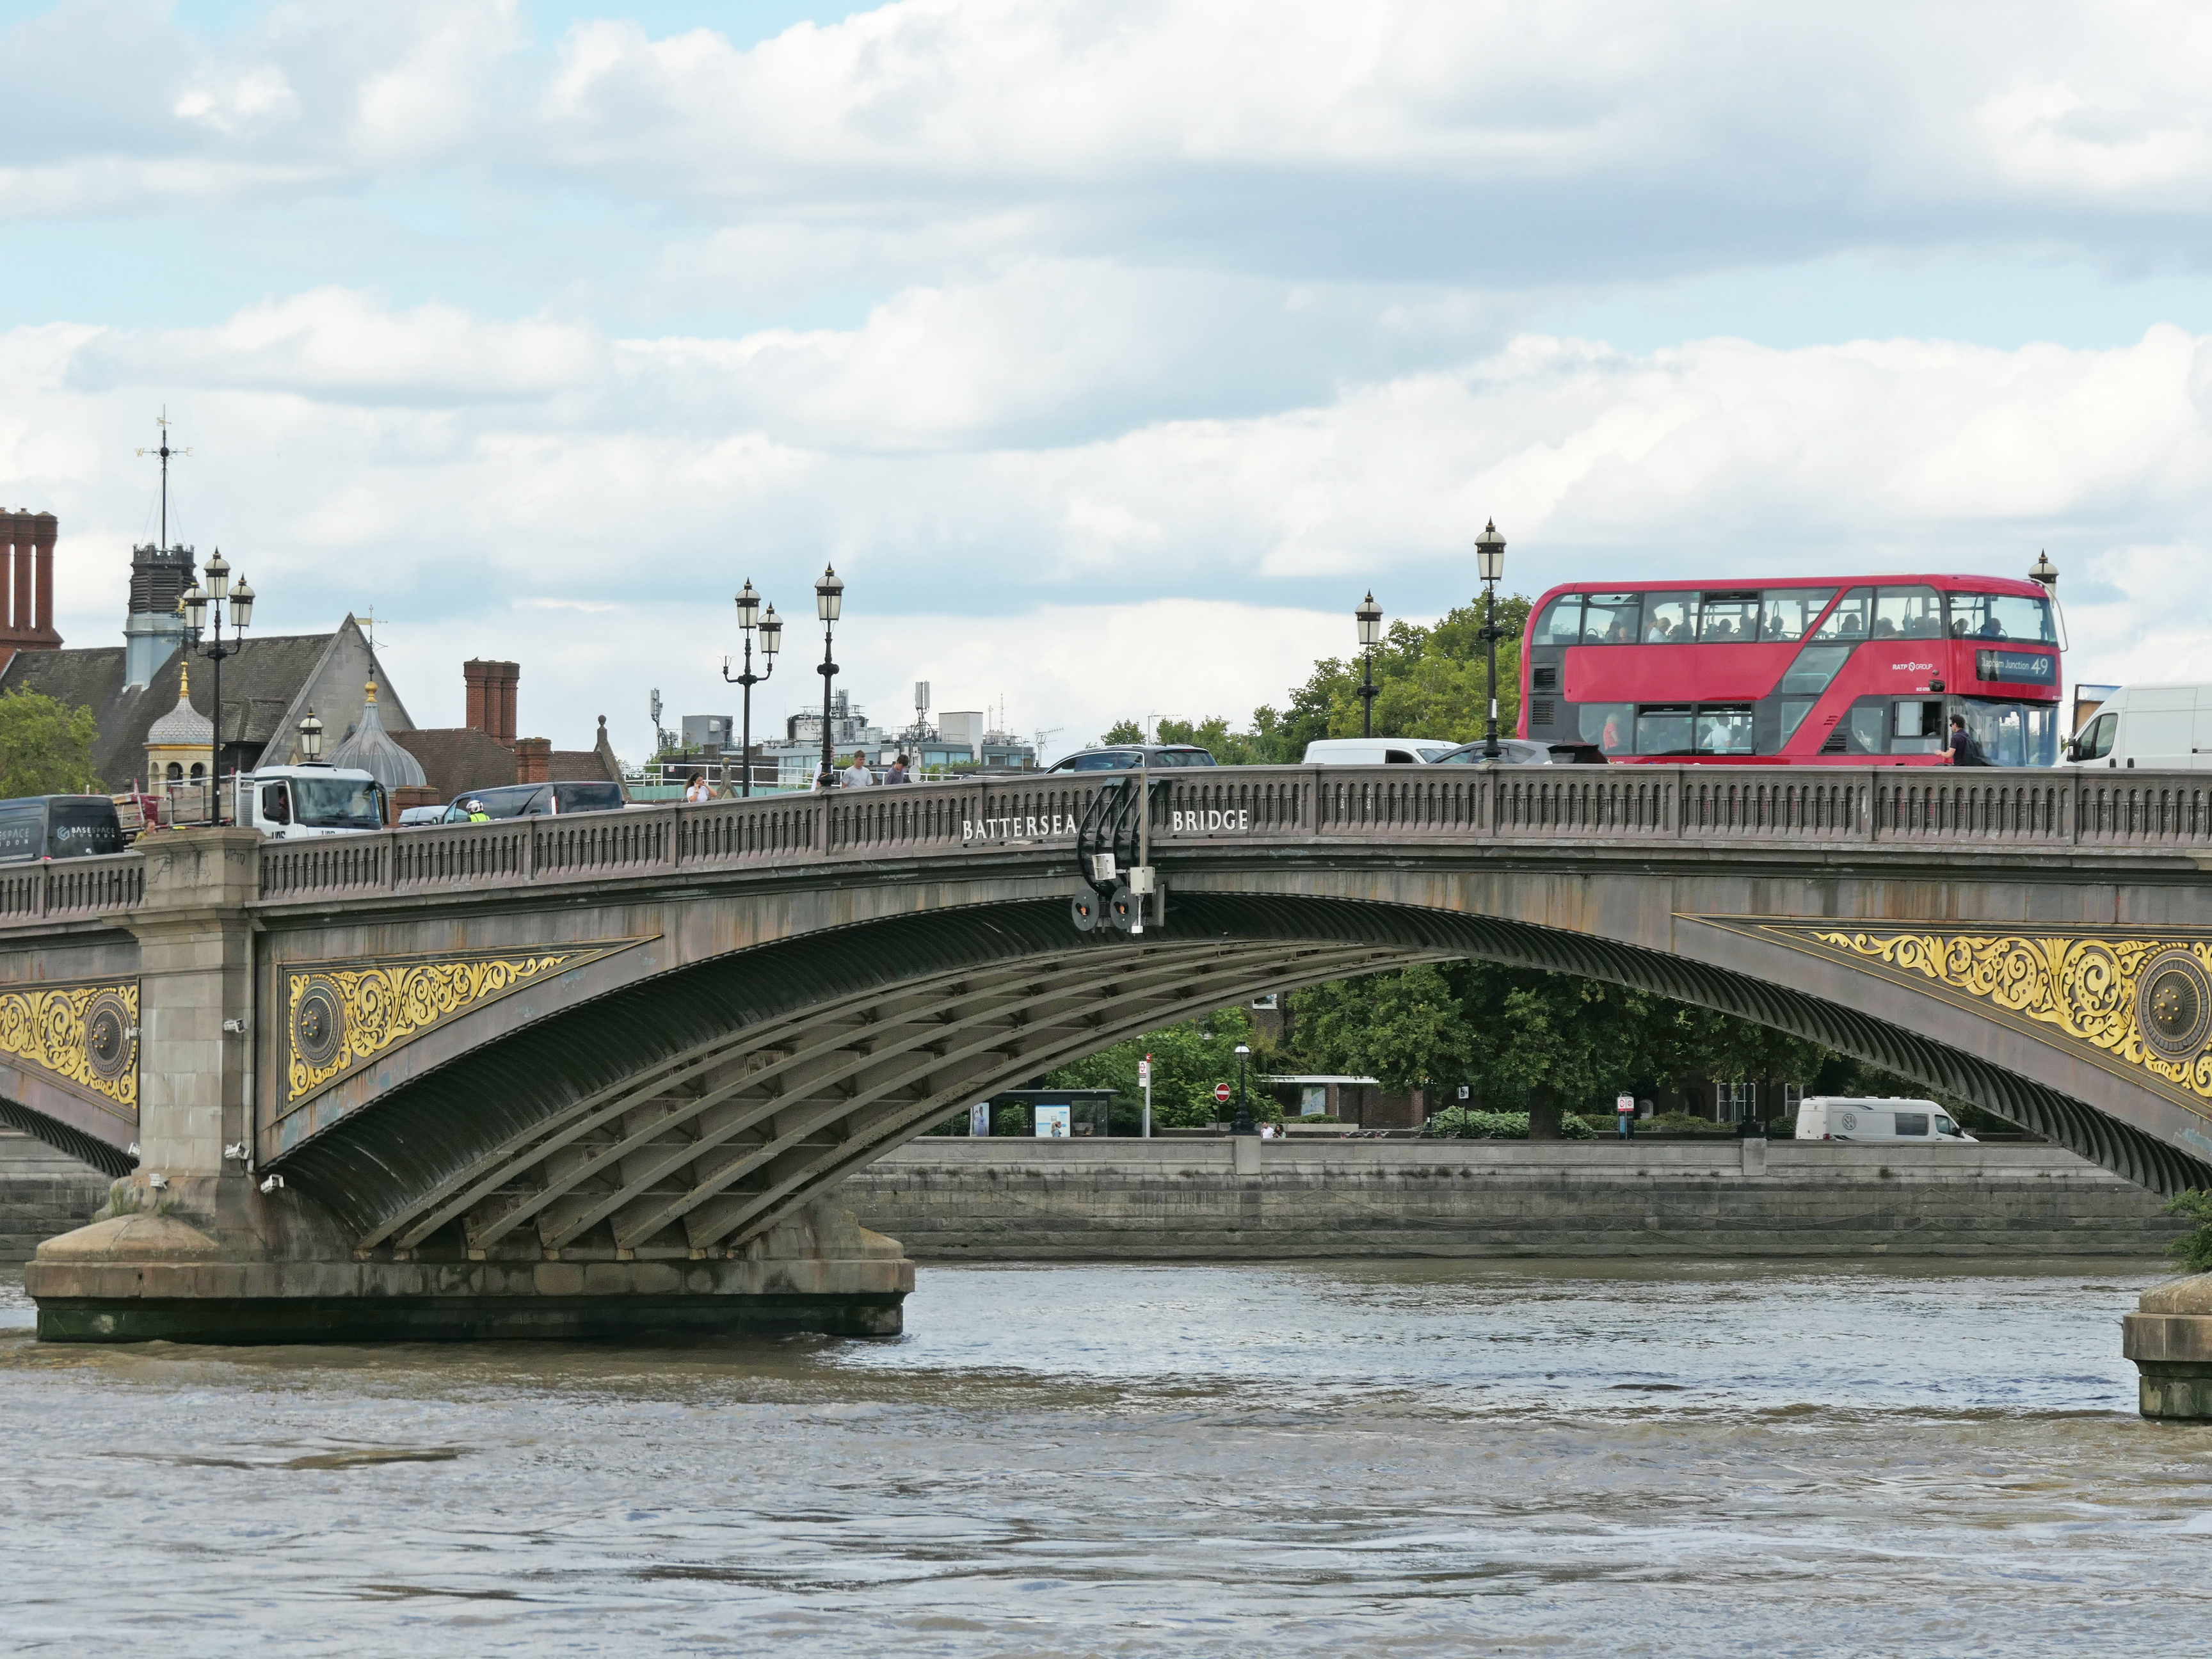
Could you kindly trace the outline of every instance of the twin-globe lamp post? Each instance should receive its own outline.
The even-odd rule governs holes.
[[[250,584],[241,575],[234,589],[231,586],[229,565],[217,549],[204,571],[205,586],[197,583],[183,595],[181,602],[187,623],[194,636],[194,650],[214,662],[214,708],[211,777],[216,793],[212,819],[218,828],[224,823],[222,793],[222,726],[221,665],[223,659],[242,649],[242,632],[250,623],[255,597]],[[198,639],[213,606],[213,641],[202,643]],[[226,646],[223,638],[224,613],[227,605],[234,633],[231,642]]]
[[[743,689],[743,723],[741,740],[742,795],[750,798],[752,784],[750,734],[751,688],[772,677],[775,656],[780,653],[782,623],[770,603],[763,612],[762,600],[748,578],[734,601],[744,643],[744,671],[738,676],[731,677],[726,656],[721,672],[726,683],[738,684]],[[765,670],[757,675],[752,669],[753,632],[758,629]]]

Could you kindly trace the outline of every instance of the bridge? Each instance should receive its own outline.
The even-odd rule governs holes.
[[[109,1218],[48,1244],[27,1272],[45,1337],[76,1340],[611,1332],[646,1328],[896,1331],[912,1272],[896,1243],[858,1230],[833,1200],[843,1176],[981,1097],[1139,1032],[1267,991],[1422,962],[1473,957],[1571,972],[1711,1006],[1819,1042],[1985,1108],[2160,1193],[2212,1182],[2212,775],[1691,767],[1200,769],[1158,780],[1146,810],[1164,912],[1139,933],[1073,923],[1079,832],[1135,797],[1123,776],[1088,775],[894,787],[265,844],[250,830],[175,831],[124,856],[14,867],[0,876],[0,1115],[117,1176]],[[2146,1362],[2212,1413],[2212,1340],[2174,1313]]]

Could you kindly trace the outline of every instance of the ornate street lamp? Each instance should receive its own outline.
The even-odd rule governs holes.
[[[1246,1091],[1246,1067],[1249,1048],[1241,1043],[1234,1048],[1238,1065],[1237,1111],[1231,1130],[1231,1135],[1256,1135],[1258,1131],[1251,1114]]]
[[[1502,576],[1506,541],[1497,531],[1493,520],[1487,523],[1484,532],[1476,538],[1479,575],[1486,588],[1485,623],[1480,633],[1487,647],[1488,710],[1483,754],[1486,760],[1497,760],[1502,753],[1498,741],[1498,706],[1497,692],[1497,643],[1504,632],[1496,624],[1495,586]]]
[[[1363,738],[1372,738],[1372,704],[1378,693],[1372,678],[1373,651],[1379,642],[1383,611],[1370,591],[1354,613],[1364,663],[1364,681],[1358,693],[1363,702]]]
[[[2047,592],[2054,592],[2060,573],[2050,561],[2045,552],[2039,550],[2037,561],[2027,574],[2029,578],[2045,587]]]
[[[833,628],[840,617],[844,585],[830,565],[815,586],[817,600],[817,617],[824,627],[824,658],[817,671],[823,678],[822,749],[822,770],[835,775],[831,715],[831,686],[838,668],[832,654]]]
[[[324,726],[311,708],[297,726],[298,744],[303,764],[313,765],[319,763],[323,743]]]
[[[743,686],[743,724],[741,741],[742,795],[749,798],[752,785],[750,736],[750,706],[752,687],[772,677],[775,656],[780,652],[782,624],[771,603],[763,615],[761,599],[748,579],[734,600],[744,643],[744,672],[734,678],[728,673],[729,661],[726,656],[722,673],[726,682]],[[752,671],[752,635],[757,627],[759,632],[765,671],[757,675]]]
[[[205,587],[197,584],[183,596],[182,604],[194,639],[191,648],[214,662],[214,708],[211,775],[216,794],[211,818],[217,828],[224,823],[222,795],[222,661],[242,649],[242,632],[251,621],[255,596],[250,584],[241,576],[234,592],[230,583],[230,567],[217,549],[204,571]],[[224,612],[227,606],[235,635],[228,644],[224,641]],[[198,639],[212,609],[212,641]]]

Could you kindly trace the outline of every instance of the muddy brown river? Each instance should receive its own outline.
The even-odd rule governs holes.
[[[49,1347],[33,1340],[19,1273],[0,1284],[0,1649],[10,1653],[440,1655],[750,1653],[863,1655],[2200,1655],[2212,1649],[2212,1428],[2142,1422],[2116,1324],[2158,1264],[1889,1262],[1856,1265],[1398,1263],[923,1269],[901,1340],[744,1340],[653,1349],[531,1345],[362,1348]]]

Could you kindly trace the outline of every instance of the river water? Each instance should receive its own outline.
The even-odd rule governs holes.
[[[1893,1262],[1852,1265],[1378,1263],[1194,1267],[925,1267],[898,1341],[756,1340],[653,1349],[524,1345],[368,1348],[52,1347],[33,1342],[19,1277],[0,1284],[0,1649],[77,1654],[100,1643],[183,1655],[809,1654],[864,1655],[2203,1655],[2212,1641],[2212,1428],[2142,1422],[2117,1326],[2156,1264]]]

